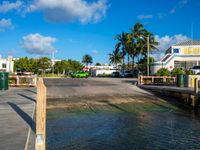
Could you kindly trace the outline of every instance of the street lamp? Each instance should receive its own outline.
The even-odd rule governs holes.
[[[54,73],[54,68],[55,60],[54,62],[55,54],[54,56],[55,53],[53,49],[52,54],[52,76]]]
[[[149,76],[149,46],[150,48],[149,43],[149,35],[145,38],[147,38],[147,76]]]

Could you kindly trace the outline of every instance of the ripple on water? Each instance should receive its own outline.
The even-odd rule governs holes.
[[[165,107],[165,111],[159,111],[153,108],[152,111],[146,111],[146,108],[136,113],[135,111],[127,112],[113,112],[83,113],[69,113],[62,111],[56,111],[48,112],[48,115],[53,115],[50,113],[54,113],[58,116],[53,118],[49,117],[47,121],[47,149],[52,150],[59,150],[63,149],[74,150],[122,150],[145,149],[164,149],[168,150],[175,149],[200,149],[200,123],[199,119],[194,117],[190,114],[182,111],[167,111]]]

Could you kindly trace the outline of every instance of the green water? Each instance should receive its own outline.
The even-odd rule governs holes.
[[[200,149],[200,118],[189,109],[185,108],[181,108],[171,104],[165,103],[147,103],[145,104],[122,104],[118,105],[114,104],[110,104],[103,106],[98,105],[89,107],[90,108],[79,107],[49,110],[47,113],[47,149],[52,150],[115,150],[162,149],[170,150],[173,149]]]

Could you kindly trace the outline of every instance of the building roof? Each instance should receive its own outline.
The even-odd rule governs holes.
[[[182,42],[181,42],[174,45],[172,46],[185,46],[196,45],[200,45],[200,40],[190,40]]]

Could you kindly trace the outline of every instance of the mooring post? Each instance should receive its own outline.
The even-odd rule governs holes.
[[[192,106],[196,107],[198,103],[198,97],[199,99],[198,92],[198,78],[195,78],[194,82],[195,80],[194,85],[194,99],[192,103]]]
[[[41,78],[40,77],[37,83],[37,96],[36,113],[36,137],[35,146],[35,150],[46,150],[46,88],[43,82],[43,79]]]

